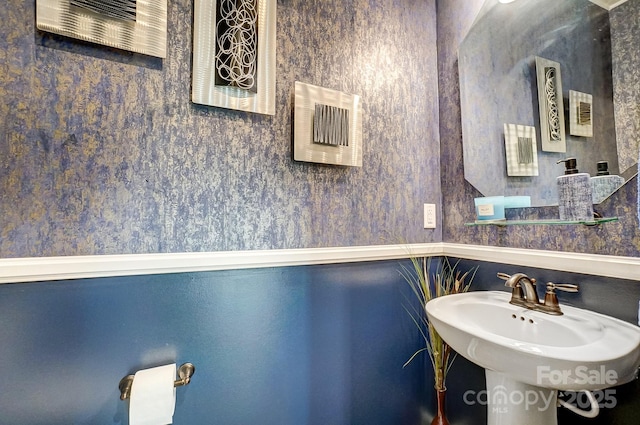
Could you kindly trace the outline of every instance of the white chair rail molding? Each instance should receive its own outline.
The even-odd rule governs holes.
[[[415,256],[444,256],[481,261],[515,265],[633,280],[640,280],[640,258],[512,248],[444,243],[424,243],[426,244],[386,245],[299,249],[235,251],[190,253],[171,253],[149,254],[19,258],[0,259],[0,284],[121,276],[147,275],[156,274],[294,266],[321,264],[332,264],[399,259]]]

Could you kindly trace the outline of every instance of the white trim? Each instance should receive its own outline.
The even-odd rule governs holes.
[[[616,278],[635,280],[640,280],[640,257],[628,257],[539,250],[457,244],[444,244],[445,255],[454,257],[506,264],[578,273]]]
[[[103,277],[143,275],[207,271],[345,263],[398,259],[413,256],[446,256],[483,261],[635,280],[640,280],[640,258],[575,253],[446,243],[426,243],[422,244],[367,246],[326,248],[194,253],[84,256],[0,259],[0,283],[15,283]]]
[[[55,257],[0,259],[0,283],[10,283],[105,277],[225,270],[322,264],[358,262],[405,258],[411,255],[432,256],[443,255],[442,243],[427,244],[391,245],[327,248],[242,251],[208,252],[202,253],[169,253]]]

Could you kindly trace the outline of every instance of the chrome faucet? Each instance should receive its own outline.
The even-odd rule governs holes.
[[[578,285],[568,284],[557,284],[550,282],[547,283],[545,296],[543,304],[539,300],[536,288],[536,279],[530,278],[526,275],[522,273],[517,273],[513,275],[508,275],[504,273],[498,273],[497,276],[505,281],[505,286],[512,288],[512,296],[510,302],[512,304],[534,310],[554,315],[563,315],[556,295],[555,290],[560,290],[568,292],[578,292],[579,288]]]

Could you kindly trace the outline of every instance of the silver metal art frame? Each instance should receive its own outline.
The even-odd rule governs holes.
[[[537,80],[542,150],[548,152],[566,152],[566,145],[563,96],[560,68],[560,63],[539,57],[535,57]]]
[[[507,171],[507,176],[539,176],[538,156],[535,127],[523,125],[510,124],[504,123],[505,148]]]
[[[36,0],[36,24],[38,29],[49,32],[108,46],[162,58],[166,58],[167,16],[167,0],[152,0],[136,1],[135,19],[130,20],[120,19],[93,11],[89,8],[80,7],[72,5],[70,0]]]
[[[569,131],[571,135],[582,137],[593,137],[593,99],[592,95],[572,90],[569,90]]]
[[[295,82],[294,138],[294,160],[299,161],[351,166],[362,166],[362,104],[359,96],[348,94],[333,90],[299,82]],[[314,143],[314,115],[317,104],[348,110],[348,138],[347,145]]]
[[[217,2],[225,0],[195,0],[194,18],[193,65],[192,100],[194,103],[225,108],[271,115],[275,115],[275,72],[276,56],[275,52],[276,40],[276,0],[258,0],[257,43],[257,53],[256,92],[242,88],[225,85],[216,85],[216,58],[219,47],[217,29]]]

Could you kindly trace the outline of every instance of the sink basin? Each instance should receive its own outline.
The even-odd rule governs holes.
[[[502,373],[517,381],[539,387],[560,390],[598,390],[628,382],[635,378],[640,362],[640,328],[626,322],[597,313],[565,305],[561,306],[564,316],[554,316],[509,304],[511,294],[499,291],[478,291],[439,297],[427,303],[426,310],[429,318],[443,339],[459,354],[488,370]]]
[[[499,291],[478,291],[437,297],[426,304],[427,315],[439,334],[456,352],[485,369],[486,385],[487,425],[523,424],[532,425],[557,425],[557,404],[561,405],[582,416],[594,417],[598,414],[601,400],[615,407],[615,390],[603,390],[635,379],[640,363],[640,328],[615,318],[562,304],[563,315],[556,316],[510,304],[511,294]],[[589,391],[586,395],[591,404],[591,410],[586,411],[558,398],[558,391]],[[465,403],[475,403],[482,400],[473,398],[473,390],[464,393]]]

